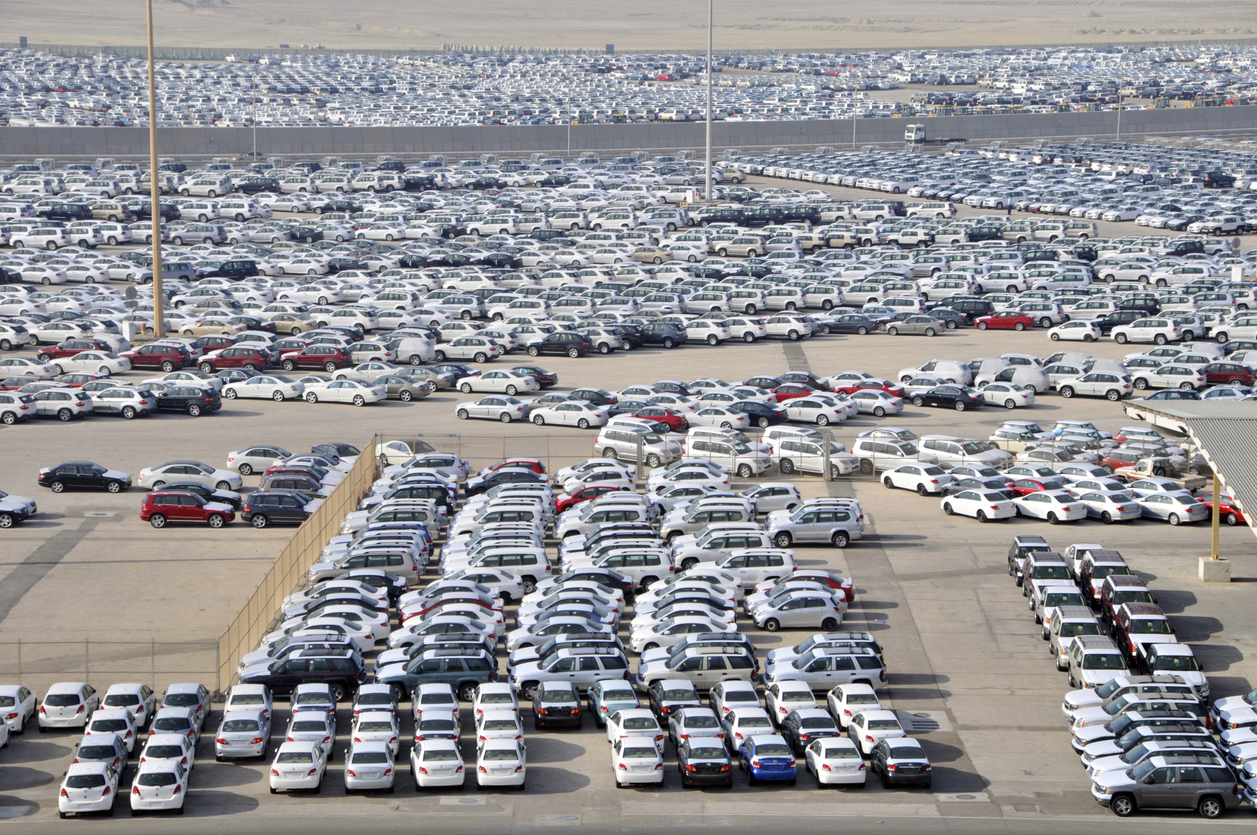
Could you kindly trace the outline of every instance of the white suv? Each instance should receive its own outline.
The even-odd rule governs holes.
[[[1129,342],[1154,342],[1160,346],[1172,341],[1179,341],[1183,339],[1183,333],[1171,318],[1143,318],[1127,325],[1118,326],[1112,330],[1112,338],[1119,344],[1125,344]]]

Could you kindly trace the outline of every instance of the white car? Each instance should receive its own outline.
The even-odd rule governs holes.
[[[102,812],[107,816],[112,816],[114,802],[116,797],[121,769],[116,770],[108,763],[99,761],[73,762],[68,768],[61,784],[58,800],[58,816],[63,819],[72,814],[84,814]]]
[[[133,814],[143,811],[172,811],[182,815],[187,794],[189,769],[177,761],[159,760],[142,761],[133,780],[130,795],[130,805]]]
[[[51,379],[62,373],[54,363],[44,363],[24,357],[8,357],[0,361],[0,377],[19,376],[33,376],[40,379]]]
[[[607,742],[612,743],[633,738],[648,740],[659,748],[663,747],[666,734],[652,711],[645,708],[627,708],[616,711],[607,717],[605,726]]]
[[[265,705],[270,693],[241,693],[238,701],[236,691],[242,688],[250,690],[258,686],[238,685],[232,688],[232,697],[224,711],[215,739],[215,760],[242,758],[264,758],[270,742],[271,728],[271,708]],[[263,709],[256,709],[251,700],[255,698],[259,700],[255,705]]]
[[[150,734],[140,755],[141,764],[152,761],[165,761],[176,762],[190,770],[195,763],[195,745],[184,734]]]
[[[426,739],[415,742],[410,755],[411,770],[416,789],[447,787],[463,787],[466,774],[463,761],[456,741],[444,739]]]
[[[24,685],[16,684],[0,685],[0,720],[6,725],[9,732],[17,734],[23,733],[26,726],[36,715],[38,699],[34,691]]]
[[[463,393],[482,392],[504,393],[513,396],[521,392],[527,392],[536,391],[540,388],[535,378],[512,371],[490,371],[482,374],[465,377],[459,382],[458,387]]]
[[[282,791],[307,790],[318,793],[327,765],[327,758],[321,745],[308,741],[292,741],[281,744],[271,765],[269,787],[272,794]]]
[[[690,426],[705,426],[717,428],[744,429],[750,425],[750,419],[747,414],[730,410],[722,407],[709,406],[690,413],[686,416]]]
[[[945,492],[948,487],[955,482],[955,477],[945,472],[937,465],[913,463],[904,465],[884,473],[882,481],[887,488],[894,488],[915,490],[919,495],[938,494]]]
[[[525,746],[522,739],[487,739],[477,747],[477,788],[492,787],[513,787],[521,791],[525,789],[527,768]]]
[[[107,376],[125,373],[131,370],[131,363],[129,359],[120,357],[112,353],[101,351],[83,351],[71,357],[60,358],[51,364],[61,369],[62,373],[94,373]]]
[[[855,403],[860,413],[865,414],[872,414],[877,417],[881,417],[887,414],[899,414],[903,409],[903,399],[879,390],[860,390],[847,397],[849,401]]]
[[[848,735],[855,743],[863,755],[867,756],[881,739],[904,738],[906,734],[895,713],[889,710],[879,709],[861,711],[851,718],[847,728]]]
[[[174,483],[195,483],[210,489],[224,491],[240,491],[243,486],[243,478],[239,473],[229,470],[217,469],[196,461],[174,461],[157,466],[142,469],[138,475],[138,483],[140,487],[148,489],[158,489],[167,484]]]
[[[243,381],[225,384],[221,395],[226,399],[246,398],[251,399],[268,399],[280,402],[285,400],[302,398],[305,388],[304,384],[295,382],[280,376],[258,375]]]
[[[508,395],[495,395],[476,401],[458,403],[455,408],[457,417],[462,420],[473,418],[482,419],[496,420],[506,423],[516,420],[527,420],[530,414],[528,404]]]
[[[826,705],[829,711],[836,719],[841,729],[846,730],[853,716],[861,711],[882,709],[881,701],[871,685],[860,683],[838,685],[827,693]]]
[[[485,337],[473,336],[464,336],[447,343],[441,343],[435,352],[435,359],[439,362],[444,362],[448,360],[471,360],[477,363],[484,363],[501,356],[503,352],[501,346],[492,340]]]
[[[1081,341],[1089,343],[1100,339],[1104,333],[1094,323],[1084,320],[1071,320],[1049,329],[1048,334],[1051,341]]]
[[[993,491],[986,491],[974,488],[964,490],[944,498],[941,503],[942,510],[948,515],[958,514],[973,517],[982,523],[992,520],[1014,518],[1017,514],[1016,505],[1001,492]]]
[[[1043,490],[1030,493],[1012,500],[1019,514],[1017,515],[1046,520],[1053,525],[1063,521],[1078,521],[1086,518],[1088,514],[1087,506],[1073,497],[1070,493],[1063,490]]]
[[[1035,391],[1031,388],[1013,383],[994,382],[979,391],[985,404],[1002,406],[1008,409],[1033,406],[1035,402]]]
[[[345,761],[344,780],[345,792],[358,791],[385,791],[390,794],[394,794],[396,771],[395,765],[396,753],[394,747],[385,742],[364,740],[360,741],[355,732],[354,741]]]
[[[611,762],[617,788],[629,785],[662,785],[664,777],[664,766],[661,752],[654,742],[644,737],[629,737],[622,739],[616,739],[612,744]]]
[[[306,402],[313,403],[321,401],[339,403],[351,403],[356,406],[362,406],[378,403],[387,399],[387,395],[385,386],[369,385],[351,380],[329,380],[322,383],[306,385],[303,395]]]
[[[867,771],[861,751],[851,739],[835,738],[820,738],[810,743],[805,750],[806,769],[816,776],[819,785],[864,785],[866,781]]]
[[[585,401],[568,401],[551,407],[533,411],[531,415],[532,422],[539,426],[549,424],[573,426],[584,429],[603,426],[608,422],[609,409],[604,406],[595,406]]]
[[[858,403],[854,404],[850,400],[845,401],[819,396],[810,396],[788,400],[784,405],[788,420],[815,424],[819,427],[841,422],[854,414],[858,411]]]
[[[1117,344],[1126,344],[1130,342],[1154,342],[1159,345],[1163,345],[1169,342],[1182,340],[1184,336],[1183,332],[1171,318],[1165,317],[1152,317],[1138,320],[1132,323],[1115,327],[1110,334]]]
[[[1101,396],[1115,403],[1133,392],[1134,385],[1130,376],[1106,371],[1095,371],[1080,377],[1062,379],[1055,386],[1063,397],[1086,396]]]

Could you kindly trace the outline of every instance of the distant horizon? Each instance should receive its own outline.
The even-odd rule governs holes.
[[[418,10],[410,0],[382,0],[366,5],[317,0],[197,0],[196,4],[172,0],[154,0],[155,40],[158,46],[258,51],[321,46],[328,52],[367,50],[439,50],[450,45],[494,49],[499,47],[603,51],[610,44],[623,51],[697,53],[706,49],[706,3],[679,4],[657,0],[639,0],[629,8],[617,3],[555,0],[546,4],[544,17],[523,0],[466,0],[456,5]],[[990,0],[906,0],[874,7],[851,0],[797,0],[768,7],[751,0],[720,0],[716,4],[715,47],[720,50],[805,52],[1036,47],[1209,42],[1257,39],[1257,28],[1231,25],[1252,20],[1252,5],[1241,0],[1148,0],[1134,4],[1116,0],[1076,0],[1068,4],[1033,0],[1009,6]],[[41,0],[6,0],[6,44],[25,36],[31,44],[135,47],[145,43],[145,0],[61,0],[53,6]]]

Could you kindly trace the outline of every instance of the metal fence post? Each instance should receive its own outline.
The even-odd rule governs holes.
[[[22,680],[22,642],[20,638],[17,639],[17,667],[18,679]]]
[[[150,669],[151,677],[150,681],[152,681],[155,687],[156,682],[155,639],[151,639],[150,658]]]
[[[84,679],[90,679],[90,639],[84,638],[84,650],[85,654],[84,665]]]

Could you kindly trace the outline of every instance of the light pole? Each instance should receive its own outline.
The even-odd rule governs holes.
[[[149,121],[151,189],[151,223],[152,247],[154,335],[159,339],[165,336],[162,284],[160,189],[157,143],[157,119],[152,0],[147,0],[147,10]]]
[[[257,136],[256,99],[256,69],[251,73],[252,89],[252,115],[251,119],[252,123],[252,129],[253,151],[252,157],[253,161],[257,161]]]
[[[1117,110],[1116,135],[1116,141],[1120,141],[1120,133],[1122,109],[1122,97],[1119,91]]]
[[[712,131],[713,109],[712,86],[713,64],[713,10],[714,0],[708,0],[708,34],[707,57],[706,102],[705,166],[705,179],[704,198],[709,204],[712,200]]]

